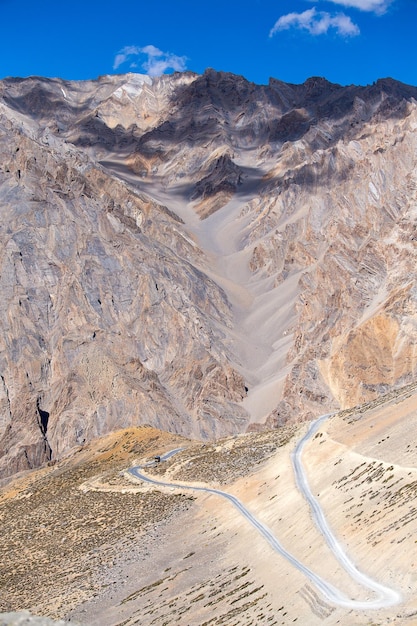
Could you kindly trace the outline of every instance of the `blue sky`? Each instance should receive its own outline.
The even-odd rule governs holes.
[[[0,48],[0,77],[38,75],[71,79],[95,78],[99,75],[134,71],[153,75],[188,69],[201,74],[207,67],[240,74],[257,83],[267,83],[270,76],[289,82],[299,83],[314,75],[342,84],[368,84],[387,76],[417,86],[417,0],[118,0],[90,0],[54,1],[0,0],[1,27]]]

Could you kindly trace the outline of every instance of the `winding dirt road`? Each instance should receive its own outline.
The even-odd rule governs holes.
[[[234,505],[239,512],[264,538],[275,551],[285,558],[298,570],[303,573],[324,597],[333,604],[347,608],[358,609],[378,609],[391,606],[400,602],[401,598],[400,594],[396,591],[379,583],[357,569],[346,553],[329,526],[320,505],[311,492],[305,470],[302,461],[302,453],[305,445],[317,431],[323,422],[329,418],[331,414],[326,414],[311,423],[309,430],[298,443],[292,455],[292,462],[297,485],[303,496],[309,504],[314,522],[336,558],[352,579],[365,588],[373,592],[374,597],[366,601],[349,598],[339,589],[315,573],[285,549],[278,539],[267,526],[258,520],[245,506],[238,498],[233,495],[215,488],[206,487],[160,481],[150,477],[142,472],[143,467],[134,467],[128,470],[131,475],[143,481],[160,486],[210,493],[224,498]],[[182,449],[175,449],[161,457],[161,461],[165,460]]]

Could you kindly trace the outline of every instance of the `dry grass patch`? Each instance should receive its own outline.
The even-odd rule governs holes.
[[[113,559],[115,546],[123,541],[128,549],[130,543],[135,542],[148,526],[167,519],[191,505],[191,499],[181,494],[110,492],[82,492],[79,488],[82,483],[95,475],[105,475],[109,481],[119,481],[119,473],[138,456],[146,456],[167,447],[178,445],[180,438],[163,434],[151,428],[141,428],[115,433],[82,449],[72,457],[54,466],[27,474],[3,489],[0,495],[0,520],[2,531],[0,542],[0,610],[6,611],[26,609],[53,617],[60,617],[81,601],[98,593],[99,589],[95,573]]]
[[[209,484],[226,485],[251,473],[276,453],[277,449],[287,444],[298,432],[300,425],[291,425],[275,430],[252,433],[225,438],[213,443],[194,445],[177,454],[167,461],[147,470],[152,474],[161,476],[168,474],[171,480],[191,482],[200,481]]]

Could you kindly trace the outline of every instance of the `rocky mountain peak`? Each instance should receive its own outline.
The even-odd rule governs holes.
[[[416,155],[417,89],[386,78],[368,87],[336,85],[316,76],[297,86],[272,79],[262,87],[234,75],[209,69],[201,76],[188,72],[153,78],[133,73],[84,81],[36,78],[0,81],[0,164],[2,333],[0,343],[0,471],[4,475],[56,459],[96,436],[117,428],[146,423],[186,435],[210,438],[309,418],[328,408],[350,406],[414,379],[416,366],[414,318],[416,314],[414,229],[417,203]]]

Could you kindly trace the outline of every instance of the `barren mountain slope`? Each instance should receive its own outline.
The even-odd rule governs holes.
[[[208,70],[203,76],[186,73],[152,79],[138,75],[102,77],[96,81],[74,82],[33,78],[1,81],[0,181],[2,256],[1,422],[4,475],[58,457],[74,445],[118,427],[147,422],[179,433],[208,437],[245,430],[250,423],[275,425],[320,414],[323,406],[351,406],[413,379],[416,365],[415,223],[416,217],[417,89],[386,79],[368,87],[342,87],[314,77],[302,85],[288,85],[272,79],[267,87],[254,85],[240,77]]]
[[[169,623],[249,625],[255,623],[342,626],[378,624],[412,625],[416,623],[415,568],[417,449],[406,434],[416,426],[417,408],[414,384],[372,403],[335,415],[322,425],[306,446],[302,458],[310,488],[337,538],[359,570],[396,591],[401,597],[395,605],[377,609],[365,606],[375,595],[357,584],[341,567],[314,523],[310,509],[297,488],[291,464],[292,453],[307,424],[227,438],[205,445],[147,427],[114,433],[77,449],[72,455],[53,466],[22,474],[0,491],[0,515],[3,531],[0,543],[0,611],[27,608],[37,614],[67,618],[87,626],[144,625]],[[168,461],[145,470],[157,479],[219,488],[236,496],[273,533],[290,554],[354,600],[365,603],[361,609],[331,603],[294,564],[276,552],[238,510],[216,494],[149,485],[130,478],[123,470],[179,446],[185,448]]]
[[[224,328],[232,326],[231,312],[224,292],[195,266],[201,251],[184,235],[181,220],[164,207],[112,177],[82,151],[53,136],[33,120],[2,106],[0,149],[2,153],[1,182],[1,250],[2,329],[1,342],[1,417],[2,450],[8,452],[2,461],[2,472],[6,474],[58,457],[70,447],[107,431],[132,424],[150,422],[178,432],[203,436],[243,430],[248,421],[245,410],[232,405],[246,394],[243,378],[228,364],[229,349],[224,343]]]

